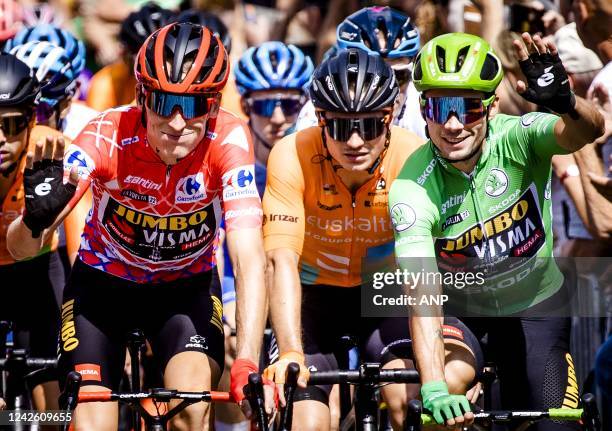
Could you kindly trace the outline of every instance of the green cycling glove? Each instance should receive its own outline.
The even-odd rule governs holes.
[[[448,387],[444,381],[435,381],[424,383],[421,388],[421,392],[424,408],[432,412],[434,418],[438,424],[444,424],[446,420],[461,416],[465,413],[471,411],[469,403],[465,395],[453,395],[449,394]]]

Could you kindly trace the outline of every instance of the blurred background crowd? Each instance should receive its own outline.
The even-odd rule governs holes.
[[[609,257],[612,246],[612,185],[610,165],[612,154],[612,0],[399,0],[371,2],[362,0],[160,0],[151,3],[140,0],[53,0],[46,2],[27,0],[0,0],[0,41],[4,49],[34,62],[30,64],[44,75],[54,67],[62,69],[61,77],[75,82],[64,98],[47,95],[47,119],[53,119],[59,129],[72,138],[97,112],[120,105],[134,103],[136,82],[133,73],[133,59],[146,37],[165,24],[175,20],[190,21],[203,24],[219,35],[231,55],[233,74],[223,94],[222,106],[246,119],[250,116],[244,95],[250,90],[248,82],[237,83],[233,76],[249,66],[249,59],[257,58],[253,50],[270,41],[279,41],[297,46],[316,65],[334,50],[342,31],[341,23],[365,6],[388,6],[406,15],[417,31],[421,46],[433,37],[450,32],[465,32],[479,35],[491,43],[502,60],[506,75],[498,90],[501,112],[516,115],[538,110],[514,91],[516,81],[523,78],[512,48],[512,41],[520,37],[521,32],[539,33],[555,42],[575,93],[590,100],[606,117],[606,135],[575,154],[554,157],[552,189],[556,256],[575,257]],[[596,360],[597,350],[610,332],[610,319],[576,319],[573,348],[580,380],[588,382],[589,372]],[[586,309],[598,310],[611,293],[612,269],[606,264],[585,272],[585,280],[599,295],[584,299]],[[387,47],[386,25],[383,19],[366,35],[362,27],[349,37],[359,34],[357,44],[379,52],[392,51],[395,47]],[[409,81],[412,60],[418,49],[396,56],[388,56],[399,80]],[[407,103],[400,115],[415,133],[424,136],[417,103]],[[281,124],[292,124],[298,121],[298,112],[286,109]],[[274,144],[263,126],[258,137],[263,143]],[[52,46],[27,46],[30,41],[48,41]],[[612,364],[608,362],[600,367],[612,374]],[[55,56],[49,54],[54,46],[64,49]],[[409,100],[415,93],[409,87],[406,93]],[[288,133],[293,127],[282,127],[282,133]],[[609,361],[612,354],[599,356]],[[350,37],[342,43],[350,45]]]

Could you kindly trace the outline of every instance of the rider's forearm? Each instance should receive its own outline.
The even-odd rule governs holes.
[[[7,249],[15,260],[20,260],[36,256],[42,249],[45,243],[44,239],[48,236],[46,231],[37,238],[32,238],[32,231],[23,223],[21,215],[11,223],[7,232]]]
[[[576,105],[573,114],[564,114],[555,126],[555,133],[558,138],[558,144],[567,150],[573,152],[577,151],[587,144],[594,141],[605,133],[605,122],[603,117],[595,107],[584,99],[580,97],[576,96]]]
[[[432,381],[445,381],[444,370],[445,351],[442,330],[442,318],[438,317],[412,316],[409,318],[410,330],[412,340],[413,352],[420,375],[421,382],[424,383]]]
[[[261,248],[255,247],[231,263],[234,267],[236,280],[236,306],[237,358],[249,358],[258,364],[264,329],[265,329],[267,298],[264,278],[265,274],[265,259],[263,251],[263,244]]]
[[[301,287],[298,270],[298,264],[299,256],[291,250],[277,249],[268,253],[268,284],[270,299],[270,315],[273,329],[276,336],[280,354],[290,351],[303,352],[300,333],[301,323]]]

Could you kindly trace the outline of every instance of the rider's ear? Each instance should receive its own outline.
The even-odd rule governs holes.
[[[320,127],[324,127],[325,125],[325,119],[322,113],[323,112],[316,112],[316,114],[318,121],[318,126]]]
[[[499,111],[499,100],[500,100],[498,95],[496,92],[494,100],[488,108],[488,115],[489,119],[492,119]]]
[[[241,97],[240,101],[242,109],[246,116],[249,116],[250,114],[250,107],[248,103],[247,104],[247,100],[245,97]]]

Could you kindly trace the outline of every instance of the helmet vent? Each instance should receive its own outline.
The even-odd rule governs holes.
[[[480,75],[480,78],[484,80],[493,80],[497,75],[499,71],[499,67],[498,63],[495,59],[491,54],[487,54],[482,67]]]
[[[436,47],[436,62],[437,60],[439,70],[443,72],[447,72],[445,62],[445,49],[438,45]]]
[[[423,77],[423,75],[421,63],[421,55],[419,54],[415,60],[415,67],[413,73],[413,79],[416,80],[420,81]]]
[[[465,46],[459,50],[457,57],[456,71],[459,71],[462,67],[464,63],[470,48],[470,46]]]

